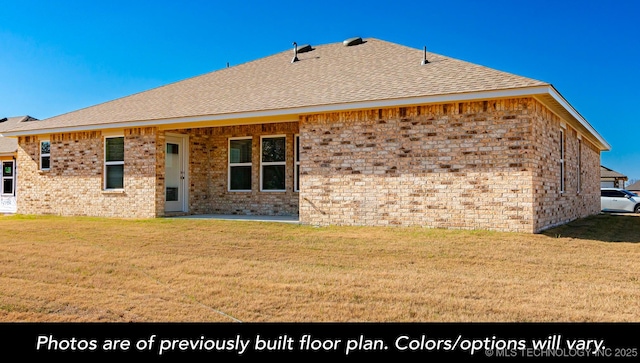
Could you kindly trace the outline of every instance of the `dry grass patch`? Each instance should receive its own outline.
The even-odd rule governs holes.
[[[362,322],[547,321],[640,321],[640,243],[640,217],[600,215],[535,235],[478,231],[458,231],[406,228],[332,227],[324,228],[274,223],[180,219],[131,220],[18,216],[0,217],[0,230],[4,231],[0,246],[0,321],[185,321],[308,322],[315,321]],[[622,232],[610,232],[614,223]]]

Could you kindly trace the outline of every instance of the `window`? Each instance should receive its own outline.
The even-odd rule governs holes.
[[[50,170],[50,141],[48,140],[42,140],[40,143],[40,170]]]
[[[621,198],[625,198],[627,194],[625,192],[616,190],[601,190],[601,196],[604,197]]]
[[[124,185],[124,137],[107,137],[105,140],[105,189],[122,189]]]
[[[0,194],[5,195],[10,195],[10,196],[14,195],[15,189],[15,168],[14,170],[15,165],[14,161],[3,161],[1,165],[2,165],[2,182],[1,186]]]
[[[252,137],[246,137],[244,138],[237,138],[229,139],[229,156],[228,187],[229,191],[251,191],[252,187]]]
[[[295,135],[295,162],[294,187],[294,191],[299,192],[300,167],[300,150],[299,135]]]
[[[286,161],[286,136],[270,136],[268,137],[263,137],[261,141],[261,191],[285,191]]]
[[[578,138],[578,151],[577,172],[577,193],[581,193],[581,176],[582,170],[581,166],[582,146],[582,140]]]
[[[559,162],[560,166],[560,192],[563,193],[565,192],[565,135],[564,130],[560,130],[560,158]]]

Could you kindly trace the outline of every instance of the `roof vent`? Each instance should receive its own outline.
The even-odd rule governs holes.
[[[313,50],[312,46],[308,44],[306,45],[305,45],[298,47],[298,53],[303,53],[308,52]]]
[[[430,62],[427,60],[427,56],[426,45],[424,48],[424,54],[423,59],[421,63],[423,65],[427,64],[428,63]]]
[[[4,122],[8,120],[9,119],[5,117],[5,118],[0,119],[0,123]]]
[[[297,43],[295,42],[293,42],[294,50],[294,56],[290,63],[293,63],[299,61],[298,56],[297,58],[298,50]]]
[[[343,45],[346,46],[351,46],[358,45],[364,43],[364,42],[361,37],[355,37],[343,41]]]

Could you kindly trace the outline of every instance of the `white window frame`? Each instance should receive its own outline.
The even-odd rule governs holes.
[[[286,141],[286,134],[280,135],[265,135],[261,136],[260,141],[260,192],[286,192],[286,184],[287,186],[286,177],[286,164],[287,158]],[[263,159],[263,139],[274,139],[277,138],[285,138],[285,160],[276,162],[263,162],[262,157]],[[266,166],[277,166],[282,164],[285,168],[285,184],[284,189],[263,189],[263,168]]]
[[[124,190],[124,150],[123,151],[123,161],[112,161],[106,162],[107,154],[107,149],[106,151],[107,143],[106,139],[119,138],[123,138],[123,142],[125,141],[123,133],[118,135],[114,135],[104,136],[103,141],[103,154],[104,154],[103,158],[104,162],[103,185],[103,189],[111,191],[118,190]],[[123,188],[107,188],[107,166],[111,166],[114,165],[123,165]],[[124,143],[122,148],[124,149]]]
[[[238,166],[250,166],[252,175],[253,175],[253,151],[252,154],[252,161],[245,163],[231,163],[231,140],[253,140],[253,137],[250,136],[246,137],[232,137],[228,139],[228,181],[228,186],[227,190],[230,192],[251,192],[253,188],[253,182],[250,189],[231,189],[231,168]],[[252,147],[253,149],[253,144]]]
[[[299,138],[300,138],[299,134],[295,134],[294,137],[294,192],[299,192],[299,179],[300,175],[299,174],[300,170],[299,149],[300,145],[299,144]]]
[[[560,131],[560,157],[559,161],[560,169],[560,193],[564,193],[566,188],[566,180],[565,176],[566,172],[566,165],[565,161],[566,155],[566,148],[565,129],[562,128]]]
[[[578,140],[578,150],[577,163],[577,167],[578,171],[577,172],[577,193],[581,193],[581,187],[582,161],[582,139],[579,135]]]
[[[39,155],[40,153],[39,162],[40,170],[43,171],[49,171],[51,168],[51,143],[49,139],[44,139],[46,140],[40,140],[39,145]],[[42,163],[43,157],[48,157],[49,159],[49,167],[47,168],[43,168]],[[45,143],[49,143],[49,153],[42,153],[42,144]]]
[[[3,170],[0,170],[0,180],[2,183],[0,187],[0,195],[5,196],[15,196],[16,182],[16,164],[15,160],[0,160],[0,166]],[[12,176],[4,176],[4,163],[12,163]],[[11,178],[12,182],[12,189],[9,194],[4,192],[4,181]]]

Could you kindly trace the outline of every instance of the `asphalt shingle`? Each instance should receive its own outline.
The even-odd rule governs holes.
[[[425,96],[454,94],[493,90],[501,90],[544,85],[548,83],[433,53],[427,52],[428,65],[420,65],[425,51],[367,37],[362,44],[348,47],[341,42],[317,46],[311,51],[297,54],[299,61],[292,63],[293,48],[264,58],[209,73],[111,101],[32,123],[20,123],[13,131],[109,124],[124,122],[168,119],[185,117],[219,115],[323,105],[332,105]]]
[[[18,117],[6,117],[0,118],[0,132],[12,129],[18,127],[21,122],[26,121],[31,121],[36,119],[29,116],[20,116]],[[17,151],[18,145],[17,139],[14,138],[0,137],[0,154],[12,153]]]

